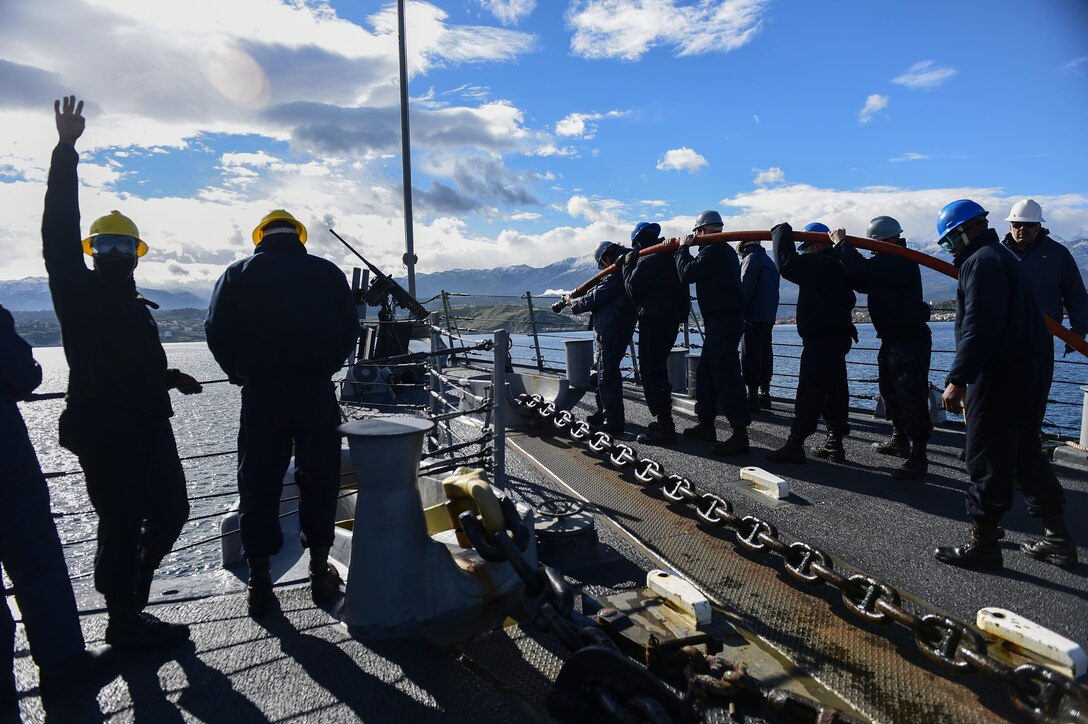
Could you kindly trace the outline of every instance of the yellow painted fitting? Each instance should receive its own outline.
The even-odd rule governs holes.
[[[484,469],[461,467],[443,481],[443,491],[451,501],[467,498],[471,500],[486,530],[492,534],[505,528],[504,519],[499,501],[488,482],[484,478]]]

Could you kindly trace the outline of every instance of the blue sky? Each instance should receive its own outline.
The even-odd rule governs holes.
[[[589,0],[442,0],[408,3],[416,244],[420,271],[523,263],[535,265],[588,253],[602,239],[624,240],[635,221],[658,219],[667,235],[684,234],[702,209],[719,208],[731,229],[766,228],[780,219],[802,224],[815,219],[859,233],[872,215],[900,217],[913,247],[932,248],[936,210],[946,201],[967,196],[984,203],[999,229],[1010,206],[1025,195],[1041,201],[1051,230],[1068,240],[1088,235],[1088,3],[1076,0],[962,2]],[[55,141],[51,101],[65,92],[87,98],[88,129],[80,143],[84,224],[115,207],[135,218],[152,249],[136,274],[147,285],[206,290],[228,262],[252,252],[249,230],[269,208],[287,207],[311,227],[310,249],[350,268],[351,258],[323,229],[330,225],[359,243],[374,260],[400,275],[403,237],[393,4],[386,3],[249,0],[181,4],[164,0],[43,0],[0,4],[0,123],[0,243],[10,252],[0,259],[0,279],[43,274],[36,242],[48,155]]]

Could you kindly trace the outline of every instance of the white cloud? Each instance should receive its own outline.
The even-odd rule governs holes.
[[[893,163],[929,159],[931,155],[914,152],[907,152],[898,157],[889,159],[889,161]]]
[[[611,199],[599,199],[594,201],[583,195],[574,195],[567,201],[566,210],[569,215],[576,218],[580,217],[592,222],[599,222],[615,224],[619,223],[619,214],[625,206],[621,202]]]
[[[938,87],[957,73],[955,69],[948,67],[938,67],[932,59],[916,63],[901,75],[893,79],[892,82],[915,90],[931,90]]]
[[[872,94],[868,96],[865,104],[857,116],[861,124],[866,124],[870,122],[875,114],[886,108],[889,104],[890,98],[887,96],[876,94]]]
[[[781,184],[785,182],[785,175],[780,167],[772,167],[765,170],[756,168],[751,169],[755,173],[754,182],[757,186],[765,186]]]
[[[899,220],[912,247],[936,249],[936,216],[941,207],[955,199],[970,198],[991,211],[991,219],[1003,217],[1005,210],[1022,197],[1005,194],[1002,189],[979,187],[960,187],[910,190],[893,187],[874,187],[850,190],[816,187],[804,183],[745,192],[719,201],[720,207],[736,209],[736,213],[726,218],[727,229],[768,229],[776,223],[787,221],[797,228],[817,219],[832,228],[841,227],[858,232],[863,231],[871,219],[878,215],[889,215]],[[1088,227],[1088,196],[1072,194],[1035,199],[1045,207],[1054,211],[1046,216],[1049,223],[1052,216],[1061,221],[1047,224],[1056,234],[1071,238],[1084,234]],[[1005,222],[996,222],[1000,230]]]
[[[692,149],[687,147],[682,147],[677,149],[673,149],[666,152],[664,158],[655,166],[659,170],[685,170],[692,173],[698,172],[702,168],[708,165],[708,161],[701,155]]]
[[[532,13],[536,6],[536,0],[479,0],[480,4],[491,13],[505,25],[517,24],[521,19]]]
[[[574,112],[557,122],[555,129],[556,134],[561,136],[578,137],[585,139],[593,139],[597,130],[597,125],[591,122],[606,118],[614,118],[626,116],[628,111],[612,110],[606,113],[582,113]]]
[[[668,201],[660,200],[648,199],[650,200],[640,200],[639,203],[641,206],[645,206],[657,208],[664,208],[669,205]]]
[[[590,58],[617,58],[635,61],[654,46],[670,45],[676,55],[682,56],[716,52],[728,52],[746,45],[762,29],[762,19],[770,0],[703,0],[693,5],[681,5],[679,0],[573,0],[566,16],[567,22],[574,31],[570,47],[575,55]]]
[[[506,216],[507,220],[516,221],[530,221],[542,218],[542,214],[534,212],[520,212]]]
[[[1065,64],[1062,68],[1063,72],[1079,74],[1084,63],[1088,63],[1088,56],[1083,56],[1074,59]]]
[[[548,143],[525,152],[527,155],[534,156],[548,157],[552,156],[567,157],[577,156],[577,151],[571,147],[561,147],[557,146],[553,143]]]
[[[756,124],[759,125],[760,123],[760,119],[758,115],[753,114],[753,118]]]

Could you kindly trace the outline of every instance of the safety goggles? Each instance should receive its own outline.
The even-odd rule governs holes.
[[[135,237],[118,234],[98,234],[91,238],[91,249],[95,256],[111,255],[136,257],[139,243]]]
[[[938,241],[938,245],[947,252],[954,255],[965,246],[965,235],[962,230],[956,229],[949,233]]]

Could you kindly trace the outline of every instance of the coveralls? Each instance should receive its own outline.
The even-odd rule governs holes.
[[[830,248],[818,253],[801,254],[796,251],[792,228],[787,224],[778,224],[772,230],[773,247],[778,268],[782,277],[798,285],[799,289],[796,311],[798,333],[803,343],[791,436],[805,438],[815,433],[821,413],[829,433],[840,438],[849,433],[848,414],[848,385],[845,359],[857,334],[852,321],[852,310],[856,300],[838,255]]]
[[[1022,252],[1016,246],[1010,233],[1001,241],[1020,261],[1021,268],[1027,277],[1034,296],[1042,313],[1061,323],[1065,312],[1069,312],[1069,325],[1073,332],[1083,336],[1088,330],[1088,292],[1073,256],[1064,245],[1049,237],[1049,231],[1041,227],[1033,244]],[[1054,346],[1051,342],[1045,349],[1045,381],[1048,392],[1052,384],[1054,368]]]
[[[59,421],[60,444],[77,455],[85,475],[89,498],[99,517],[94,585],[104,596],[110,616],[134,616],[147,604],[139,593],[179,536],[189,514],[185,479],[170,421],[173,412],[168,391],[175,386],[179,372],[168,368],[156,323],[131,278],[120,280],[86,268],[81,244],[77,173],[78,154],[70,145],[58,144],[52,155],[42,228],[44,255],[54,307],[60,326],[65,355],[70,369],[66,407]]]
[[[683,284],[696,284],[696,295],[705,326],[704,343],[696,371],[696,414],[701,423],[712,426],[719,409],[724,413],[733,429],[746,429],[751,421],[741,374],[738,347],[744,324],[739,261],[736,254],[727,243],[702,244],[696,257],[692,258],[687,247],[679,248],[674,255],[677,273]]]
[[[967,513],[979,524],[996,524],[1011,506],[1014,482],[1022,489],[1031,515],[1037,518],[1064,515],[1064,493],[1038,443],[1038,433],[1046,407],[1045,348],[1051,344],[1027,277],[1015,257],[1002,248],[994,230],[989,229],[966,247],[953,259],[958,272],[956,328],[957,351],[947,381],[968,388],[966,411],[966,465],[972,484],[967,494]]]
[[[49,491],[16,401],[25,398],[41,383],[42,371],[32,355],[30,346],[16,334],[11,314],[0,306],[0,444],[4,450],[0,457],[0,561],[12,582],[33,657],[43,675],[84,653],[84,641],[68,571],[50,509]],[[15,625],[5,599],[0,606],[0,677],[12,677],[14,662]],[[14,693],[14,679],[0,682],[0,701]]]
[[[638,348],[640,373],[644,394],[650,413],[658,418],[671,418],[671,384],[669,380],[667,362],[682,322],[687,318],[690,303],[687,286],[680,281],[672,258],[666,254],[651,254],[639,257],[629,253],[622,269],[627,294],[637,309],[639,337]],[[652,245],[658,240],[654,239],[647,244]]]
[[[606,427],[621,429],[625,423],[622,388],[621,363],[632,337],[636,319],[635,307],[626,294],[621,274],[611,274],[584,295],[573,302],[571,309],[576,314],[591,313],[590,323],[596,342],[597,406],[604,416]]]
[[[772,341],[772,329],[777,317],[779,298],[780,274],[762,245],[750,245],[745,248],[743,260],[740,265],[741,287],[744,303],[744,332],[741,347],[743,377],[750,394],[754,396],[757,391],[769,396],[774,360]]]
[[[866,260],[847,240],[836,246],[855,290],[868,295],[868,310],[881,345],[877,356],[879,391],[896,433],[905,433],[911,440],[928,441],[933,427],[929,412],[928,375],[931,355],[930,310],[924,300],[919,266],[907,259],[893,254],[877,254]]]
[[[299,517],[303,547],[329,548],[334,540],[336,501],[340,485],[340,411],[331,377],[340,370],[359,337],[359,321],[355,303],[343,272],[334,263],[308,253],[296,233],[265,236],[252,255],[229,266],[215,285],[205,326],[207,343],[217,362],[233,383],[242,385],[242,405],[238,439],[239,461],[240,531],[243,556],[252,559],[276,554],[284,544],[278,517],[283,481],[295,446],[295,480],[300,490]]]

